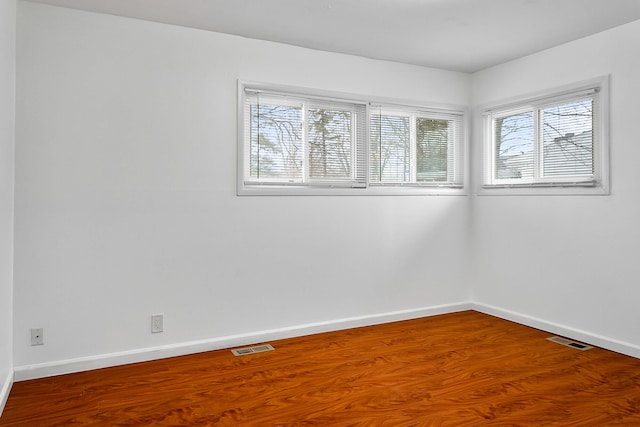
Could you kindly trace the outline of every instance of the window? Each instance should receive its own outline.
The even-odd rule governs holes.
[[[373,106],[369,100],[351,100],[298,90],[274,88],[260,84],[251,85],[239,83],[238,134],[238,194],[427,194],[434,191],[457,191],[459,195],[463,187],[462,129],[463,115],[462,111],[415,109],[407,107],[391,107]]]
[[[507,188],[552,188],[575,193],[608,193],[607,167],[608,160],[605,104],[606,96],[606,80],[600,79],[587,85],[558,92],[544,96],[486,109],[485,113],[485,145],[484,188],[492,189]]]
[[[336,187],[363,187],[365,183],[364,153],[366,133],[366,105],[255,91],[245,90],[245,172],[244,185],[313,186]]]
[[[462,116],[454,114],[442,114],[398,109],[392,110],[374,107],[370,116],[370,185],[397,185],[462,187],[462,148],[459,144],[462,120]]]

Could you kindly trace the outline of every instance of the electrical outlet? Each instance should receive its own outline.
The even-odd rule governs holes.
[[[163,332],[163,314],[157,314],[151,316],[151,331],[152,333],[156,333]]]
[[[34,346],[38,345],[42,345],[44,344],[43,335],[43,328],[33,328],[29,331],[31,331],[31,345]]]

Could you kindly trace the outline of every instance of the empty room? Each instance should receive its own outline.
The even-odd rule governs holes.
[[[640,156],[640,0],[136,0],[0,0],[0,426],[133,425],[333,426],[640,426],[640,182],[636,157]]]

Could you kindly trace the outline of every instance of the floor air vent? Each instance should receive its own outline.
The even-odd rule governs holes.
[[[550,341],[570,347],[577,349],[582,351],[592,349],[593,347],[585,344],[568,339],[556,336],[548,338],[549,342]]]
[[[230,350],[236,356],[240,356],[271,351],[275,350],[271,345],[267,344],[262,345],[247,347],[238,349]]]

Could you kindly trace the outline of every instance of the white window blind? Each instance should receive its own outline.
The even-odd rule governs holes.
[[[370,185],[399,185],[461,187],[463,183],[462,166],[462,114],[432,112],[398,108],[392,109],[374,105],[371,109],[370,124]]]
[[[603,79],[588,87],[509,104],[485,110],[486,135],[485,144],[484,188],[525,187],[606,187],[607,140],[606,124],[603,103]]]
[[[364,187],[366,183],[365,161],[366,157],[366,105],[333,100],[251,90],[245,90],[243,114],[245,119],[244,140],[245,165],[244,183],[250,185],[317,186],[336,187]]]
[[[378,194],[464,194],[464,111],[446,107],[430,109],[393,103],[385,104],[375,100],[353,98],[317,91],[256,83],[238,83],[238,195]]]

